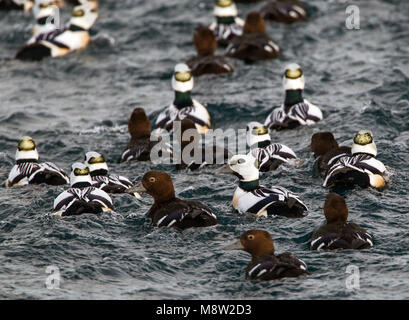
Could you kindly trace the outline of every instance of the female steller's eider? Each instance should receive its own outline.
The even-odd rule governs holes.
[[[46,57],[56,57],[63,56],[73,51],[87,47],[90,41],[90,37],[89,30],[93,25],[98,17],[97,9],[95,9],[89,4],[73,7],[72,15],[68,26],[61,29],[57,29],[51,32],[39,34],[33,43],[28,44],[20,49],[16,55],[16,59],[33,61],[40,60]]]
[[[213,144],[210,146],[200,146],[200,139],[201,137],[196,128],[194,122],[186,118],[181,121],[180,135],[178,132],[174,132],[174,136],[178,141],[181,148],[181,161],[176,166],[177,170],[189,169],[193,171],[201,168],[207,165],[214,164],[225,164],[232,155],[232,153],[226,148]]]
[[[329,168],[322,186],[331,188],[334,187],[353,187],[354,185],[358,185],[363,188],[368,187],[381,188],[385,187],[386,181],[389,180],[389,176],[384,164],[375,158],[377,154],[377,149],[373,139],[372,131],[362,130],[355,135],[353,144],[351,150],[352,154],[334,158],[328,161]]]
[[[249,155],[236,155],[231,158],[228,163],[229,168],[225,167],[215,171],[218,173],[229,173],[233,174],[239,178],[240,182],[234,193],[232,204],[234,209],[241,213],[250,213],[257,217],[264,216],[282,216],[290,218],[301,218],[306,216],[308,208],[297,196],[285,188],[277,186],[273,186],[269,188],[259,185],[259,179],[258,160]]]
[[[0,0],[0,11],[19,10],[23,10],[27,12],[32,8],[34,4],[34,0]]]
[[[296,0],[276,0],[272,1],[269,1],[266,5],[261,8],[260,12],[265,20],[271,20],[275,22],[290,24],[297,22],[303,21],[307,21],[307,13],[303,5],[300,1]]]
[[[177,120],[181,120],[185,118],[192,120],[195,124],[197,129],[200,134],[205,134],[211,126],[210,120],[210,116],[206,108],[196,100],[191,98],[191,91],[193,88],[194,82],[193,77],[189,68],[186,64],[180,63],[175,66],[174,73],[172,80],[172,86],[175,93],[175,98],[172,104],[161,113],[159,115],[156,121],[155,125],[157,129],[164,129],[168,131],[173,131],[173,122]]]
[[[54,211],[56,215],[63,216],[79,215],[85,213],[89,213],[96,214],[105,211],[113,210],[113,202],[109,195],[104,191],[92,186],[92,181],[89,173],[89,169],[86,165],[77,162],[72,165],[72,171],[70,177],[70,183],[71,187],[67,190],[61,193],[54,201]]]
[[[217,217],[210,208],[198,201],[187,200],[183,200],[175,197],[175,192],[171,178],[167,173],[159,171],[148,171],[143,177],[141,182],[137,185],[127,190],[129,194],[141,193],[147,193],[154,198],[154,203],[147,214],[151,218],[153,225],[160,227],[175,227],[181,229],[185,229],[195,227],[208,227],[218,224]]]
[[[222,46],[227,46],[232,38],[236,36],[241,36],[243,32],[244,21],[236,15],[238,15],[237,8],[233,0],[215,0],[214,15],[216,19],[208,28],[215,34],[218,44]]]
[[[61,185],[69,183],[69,179],[66,173],[61,168],[50,162],[38,163],[39,155],[35,143],[31,137],[25,136],[19,142],[15,157],[16,163],[10,172],[8,178],[5,183],[5,187],[21,186],[29,184],[38,184],[45,183],[51,185]]]
[[[294,63],[287,65],[283,79],[283,83],[285,91],[285,100],[282,106],[273,110],[264,123],[269,129],[274,130],[292,129],[301,126],[310,126],[315,124],[319,121],[323,119],[322,111],[317,107],[302,97],[302,92],[305,86],[305,81],[301,67],[297,64]]]
[[[252,258],[246,269],[246,279],[251,280],[272,280],[311,274],[307,270],[307,266],[304,261],[289,252],[285,252],[281,254],[275,255],[274,243],[269,232],[262,230],[249,230],[241,235],[239,240],[223,248],[225,250],[242,250],[251,254]]]
[[[276,58],[280,53],[280,48],[266,33],[266,27],[263,19],[258,12],[250,12],[247,16],[242,35],[233,38],[226,50],[226,56],[243,60],[249,62]]]
[[[120,162],[137,161],[151,161],[151,149],[159,142],[155,139],[151,139],[151,125],[149,120],[143,108],[135,108],[132,113],[130,118],[128,122],[128,130],[131,137],[121,156]],[[166,143],[166,156],[162,151],[159,155],[163,157],[170,157],[172,154],[172,146]]]
[[[311,151],[313,152],[316,159],[314,165],[314,169],[317,169],[321,177],[324,178],[326,175],[329,168],[329,161],[334,162],[338,158],[351,153],[351,147],[345,146],[339,146],[332,133],[330,132],[318,132],[313,135],[311,139]]]
[[[329,193],[326,198],[324,208],[324,213],[326,220],[326,224],[320,227],[312,236],[310,246],[311,250],[318,250],[322,249],[326,250],[343,249],[364,249],[373,246],[372,236],[364,229],[353,223],[347,222],[348,216],[348,210],[344,198],[334,193]]]
[[[126,189],[127,189],[133,186],[132,182],[127,178],[123,176],[113,175],[108,173],[108,166],[105,159],[103,155],[97,152],[91,151],[86,153],[85,158],[85,162],[88,166],[93,185],[93,186],[101,189],[108,193],[124,193]]]
[[[197,53],[197,56],[189,59],[186,63],[191,70],[193,76],[200,76],[206,74],[221,74],[232,73],[234,70],[227,60],[227,59],[222,56],[214,55],[217,47],[217,42],[215,37],[213,33],[209,28],[205,27],[196,27],[194,34],[193,41],[195,45]]]
[[[250,122],[247,126],[247,144],[250,148],[250,154],[258,160],[259,164],[259,171],[264,172],[276,170],[282,163],[290,163],[297,159],[296,155],[292,149],[285,145],[277,143],[272,143],[267,127],[258,122]]]

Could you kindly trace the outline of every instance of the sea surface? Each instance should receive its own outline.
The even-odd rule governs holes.
[[[154,200],[146,194],[140,201],[128,195],[113,195],[116,212],[63,218],[52,216],[53,200],[68,186],[33,185],[8,189],[0,187],[0,299],[314,299],[409,299],[409,225],[408,221],[409,139],[409,2],[405,0],[331,1],[318,0],[308,1],[310,17],[309,22],[290,25],[268,23],[268,34],[281,46],[282,54],[278,59],[250,64],[232,60],[236,73],[226,76],[205,76],[195,79],[194,98],[207,106],[215,128],[244,129],[248,121],[263,121],[273,108],[283,102],[282,73],[286,63],[297,62],[302,66],[306,81],[304,96],[323,110],[325,119],[314,126],[272,134],[272,140],[290,146],[304,163],[297,167],[281,167],[275,172],[264,174],[260,179],[264,185],[279,185],[298,193],[309,209],[308,217],[293,220],[280,217],[256,220],[233,212],[230,202],[237,183],[236,177],[212,174],[217,165],[197,172],[178,171],[171,165],[136,162],[119,164],[120,155],[128,141],[127,122],[134,107],[143,107],[153,122],[160,111],[172,101],[171,77],[175,64],[185,61],[195,54],[192,38],[194,27],[212,23],[213,1],[185,0],[100,0],[100,16],[93,28],[92,42],[87,49],[58,59],[46,59],[40,62],[23,62],[12,59],[18,48],[28,40],[33,20],[30,13],[0,11],[0,181],[4,181],[13,165],[17,143],[24,134],[36,140],[41,160],[54,162],[69,172],[72,162],[83,161],[85,152],[93,150],[103,153],[108,160],[111,173],[124,175],[137,183],[148,170],[164,170],[172,176],[177,195],[183,198],[200,200],[215,210],[220,223],[217,227],[183,231],[154,228],[145,214]],[[378,149],[378,158],[392,171],[391,182],[385,191],[358,188],[340,191],[349,206],[349,219],[366,228],[374,237],[374,247],[363,251],[348,250],[327,252],[309,251],[311,234],[324,222],[323,206],[328,190],[322,186],[322,180],[313,175],[313,156],[309,149],[312,133],[331,130],[341,145],[351,145],[354,134],[361,129],[372,129]],[[311,276],[267,282],[245,281],[245,269],[251,257],[245,252],[221,250],[245,231],[254,228],[268,230],[275,241],[276,253],[290,251],[307,263]],[[351,4],[360,6],[360,30],[346,29],[346,7]],[[359,288],[347,289],[348,270],[359,270]],[[263,3],[249,5],[238,4],[240,16],[259,8]],[[60,282],[50,282],[51,270],[59,270]],[[66,19],[70,11],[69,6],[62,13]]]

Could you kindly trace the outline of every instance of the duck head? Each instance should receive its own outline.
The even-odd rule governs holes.
[[[84,187],[91,186],[92,182],[89,169],[88,166],[82,163],[78,162],[77,162],[72,165],[72,168],[70,176],[70,186],[74,188],[80,188]]]
[[[198,54],[198,56],[209,56],[213,55],[216,50],[217,46],[217,42],[216,38],[214,34],[209,28],[201,26],[200,26],[196,28],[194,33],[193,40],[195,46]]]
[[[127,193],[134,194],[136,193],[139,194],[147,193],[153,197],[156,203],[165,202],[171,200],[175,198],[175,193],[172,181],[170,175],[164,172],[160,171],[148,171],[143,177],[141,182],[133,187],[126,190]]]
[[[193,77],[190,69],[186,64],[182,63],[181,63],[176,65],[174,69],[174,73],[172,79],[172,86],[173,90],[180,93],[184,93],[189,92],[193,89],[194,83]]]
[[[151,133],[151,125],[149,120],[143,108],[135,108],[132,113],[130,118],[128,122],[128,130],[133,140],[134,139],[149,138]]]
[[[333,149],[338,148],[339,146],[332,133],[330,132],[318,132],[313,135],[311,139],[311,150],[314,154],[316,157],[321,156]]]
[[[283,85],[285,90],[303,90],[305,86],[305,81],[301,67],[296,63],[291,63],[286,66],[283,78]]]
[[[254,11],[255,12],[251,12],[247,15],[243,29],[243,33],[245,34],[249,34],[266,33],[266,27],[264,19],[263,19],[259,13]]]
[[[39,158],[39,156],[38,152],[36,148],[36,144],[32,138],[28,136],[23,136],[25,137],[22,137],[18,144],[17,151],[16,149],[15,159],[17,163],[22,162],[37,162]]]
[[[377,154],[377,149],[374,141],[372,132],[368,130],[361,130],[355,135],[353,144],[351,150],[352,154],[361,153],[365,153],[373,155],[375,157]]]
[[[324,214],[328,223],[344,223],[347,221],[348,215],[348,209],[344,198],[335,193],[331,193],[327,195],[324,206]]]
[[[268,231],[254,229],[256,230],[249,230],[242,234],[239,240],[223,248],[225,250],[242,250],[247,252],[251,254],[253,258],[265,255],[273,255],[275,250],[273,241],[271,236]]]
[[[105,159],[103,155],[99,153],[94,151],[91,151],[86,153],[85,158],[85,162],[88,166],[91,177],[93,176],[104,175],[108,175],[108,166]]]
[[[262,124],[258,122],[251,122],[247,124],[246,130],[246,134],[247,144],[250,148],[261,147],[261,148],[266,146],[270,144],[271,142],[271,138],[268,131],[268,128]]]
[[[93,8],[93,6],[89,4],[84,4],[79,6],[75,6],[72,11],[70,22],[71,30],[73,26],[74,27],[78,27],[78,31],[88,31],[94,24],[98,17],[98,14],[97,9]]]

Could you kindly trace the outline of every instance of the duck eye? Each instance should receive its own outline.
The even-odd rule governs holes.
[[[191,73],[189,72],[176,72],[174,76],[177,81],[185,82],[190,80],[191,78]]]
[[[248,235],[247,239],[250,240],[254,240],[255,236],[253,235]]]
[[[238,159],[237,163],[240,164],[242,164],[246,162],[246,160],[242,158]]]
[[[296,79],[302,76],[303,74],[302,70],[300,69],[287,69],[285,72],[285,77],[291,79]]]
[[[155,182],[156,180],[156,178],[154,177],[150,177],[149,180],[149,182]]]
[[[75,17],[80,17],[84,16],[85,13],[84,10],[80,9],[74,9],[72,12],[72,16]]]

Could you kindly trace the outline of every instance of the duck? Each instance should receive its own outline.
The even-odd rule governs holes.
[[[215,36],[213,32],[207,27],[200,26],[195,29],[193,40],[197,52],[197,56],[190,58],[186,63],[189,67],[191,69],[192,75],[196,77],[207,74],[228,74],[233,72],[234,70],[228,61],[223,56],[215,55],[214,54],[217,48],[217,41]]]
[[[278,131],[286,129],[293,129],[302,126],[310,126],[314,125],[319,121],[323,119],[323,115],[321,109],[302,97],[302,92],[305,86],[305,79],[301,67],[295,63],[291,63],[286,66],[283,78],[283,83],[285,91],[285,101],[280,107],[276,108],[269,114],[264,123],[269,129]]]
[[[41,1],[36,1],[32,9],[33,13],[36,23],[33,28],[31,38],[27,41],[27,45],[36,42],[37,37],[41,34],[47,34],[52,32],[56,30],[59,26],[57,26],[58,21],[57,16],[59,14],[56,9],[56,5],[55,0],[39,0]]]
[[[219,45],[222,46],[227,46],[232,39],[236,36],[241,36],[243,32],[244,22],[241,18],[238,17],[238,11],[236,6],[233,0],[216,0],[214,9],[213,13],[215,17],[215,21],[208,27],[214,34]]]
[[[377,189],[383,189],[389,181],[389,173],[383,163],[376,159],[377,151],[372,131],[368,130],[361,130],[355,135],[351,149],[351,154],[344,155],[339,157],[335,157],[328,162],[329,168],[327,171],[323,185],[325,187],[331,188],[336,187],[353,187],[357,185],[363,188],[370,187]]]
[[[124,193],[126,189],[127,189],[133,186],[133,183],[127,178],[123,176],[109,174],[108,170],[108,166],[106,162],[105,157],[100,153],[94,151],[90,151],[85,154],[85,162],[89,169],[93,185],[94,186],[103,190],[108,193]]]
[[[172,87],[175,93],[175,98],[172,104],[160,113],[155,123],[155,133],[161,130],[165,130],[172,133],[173,127],[173,122],[176,120],[181,120],[185,118],[191,119],[194,122],[197,129],[200,134],[205,134],[211,127],[211,119],[208,111],[204,106],[194,99],[192,99],[191,94],[194,84],[193,76],[189,67],[184,63],[180,63],[175,66],[172,81]]]
[[[226,164],[228,160],[233,154],[226,148],[213,144],[213,138],[211,141],[211,146],[202,146],[200,142],[201,137],[195,126],[194,122],[186,118],[180,121],[180,130],[178,130],[174,133],[174,137],[178,140],[181,152],[180,155],[180,159],[175,159],[177,171],[185,169],[193,171],[203,168],[204,166],[216,164]]]
[[[265,22],[259,13],[254,11],[248,14],[243,28],[243,35],[234,37],[226,49],[225,55],[228,57],[244,60],[246,62],[252,62],[260,60],[274,59],[280,55],[281,51],[278,45],[267,35]]]
[[[39,155],[34,140],[28,136],[23,136],[19,141],[15,156],[16,163],[11,170],[5,183],[5,187],[11,187],[22,186],[30,184],[40,184],[44,183],[50,185],[63,185],[69,183],[69,178],[63,169],[51,162],[38,163]]]
[[[190,228],[205,227],[213,226],[218,224],[217,218],[214,212],[209,207],[198,201],[190,200],[184,200],[176,197],[173,183],[171,177],[168,173],[161,171],[150,171],[145,173],[140,183],[127,190],[128,193],[133,194],[137,193],[140,194],[147,193],[154,198],[154,203],[147,214],[151,219],[153,225],[158,227],[177,228],[183,230]]]
[[[329,164],[327,163],[333,162],[338,158],[346,155],[351,154],[351,147],[347,146],[340,146],[334,137],[334,135],[330,132],[324,131],[326,132],[318,132],[314,134],[311,139],[311,144],[310,146],[315,158],[314,168],[318,170],[320,177],[324,178],[329,168]]]
[[[247,146],[250,147],[250,154],[259,161],[259,172],[266,172],[276,170],[282,163],[291,163],[298,158],[297,157],[294,151],[286,145],[271,142],[271,138],[267,127],[260,123],[255,121],[247,123],[246,130]]]
[[[242,250],[250,253],[252,258],[246,269],[246,280],[262,280],[266,281],[287,278],[292,278],[311,274],[307,270],[307,266],[305,262],[294,255],[292,253],[286,252],[276,255],[275,252],[274,242],[269,232],[264,230],[256,229],[245,231],[237,241],[222,248],[225,250]]]
[[[306,10],[304,6],[300,1],[296,0],[273,0],[275,1],[270,1],[261,8],[260,11],[264,19],[269,20],[280,23],[291,24],[298,22],[307,21],[307,14]]]
[[[143,108],[136,107],[132,112],[128,124],[128,131],[131,137],[127,145],[121,154],[120,163],[132,161],[151,161],[151,150],[161,141],[160,136],[151,135],[151,124]],[[165,159],[165,158],[170,159],[173,152],[173,147],[169,144],[164,142],[163,147],[158,153],[158,157]]]
[[[99,16],[96,10],[91,5],[85,4],[73,8],[72,15],[69,23],[67,26],[60,29],[56,29],[50,32],[37,35],[34,41],[30,39],[31,42],[22,47],[17,53],[15,58],[20,60],[35,61],[39,61],[46,57],[60,57],[77,50],[83,49],[87,47],[90,41],[90,36],[89,31]]]
[[[228,165],[217,170],[215,172],[219,174],[221,173],[232,174],[239,178],[239,184],[234,193],[232,202],[233,208],[241,214],[248,213],[253,215],[257,218],[261,217],[276,216],[281,216],[289,218],[301,218],[306,216],[308,212],[308,208],[299,198],[299,197],[287,189],[280,186],[272,186],[270,189],[259,184],[259,177],[258,160],[248,153],[247,155],[235,155],[228,161]]]
[[[26,12],[30,11],[34,4],[34,0],[0,0],[0,11],[20,10],[22,10]]]
[[[112,211],[114,208],[112,199],[106,192],[101,189],[92,186],[92,181],[88,167],[84,163],[77,162],[72,165],[72,170],[70,176],[70,188],[64,191],[55,198],[53,208],[54,214],[58,216],[67,216],[80,215],[85,213],[96,214],[107,211]]]
[[[351,222],[347,222],[348,216],[348,210],[344,197],[334,193],[329,193],[326,197],[324,208],[324,214],[327,222],[319,228],[313,235],[311,239],[310,249],[315,250],[354,249],[365,249],[373,246],[373,241],[372,237],[365,229],[360,227],[356,224]]]

